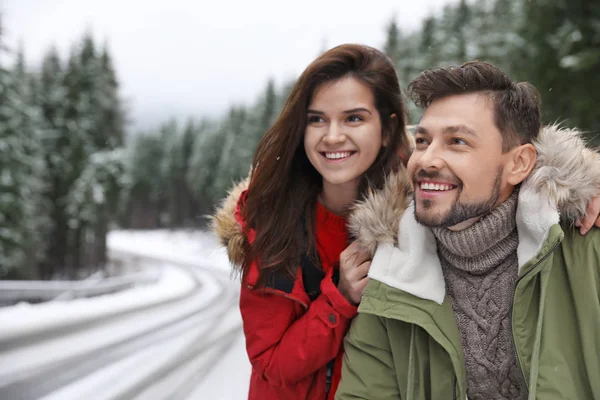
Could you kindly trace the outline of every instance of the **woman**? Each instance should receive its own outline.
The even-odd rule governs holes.
[[[356,243],[351,244],[346,223],[349,207],[370,188],[381,189],[387,176],[402,171],[401,154],[405,160],[410,153],[409,139],[405,132],[404,108],[395,69],[388,57],[374,48],[357,45],[341,45],[323,54],[310,64],[297,81],[279,118],[258,144],[250,180],[232,191],[215,217],[215,229],[228,249],[230,260],[238,266],[242,277],[240,304],[248,355],[253,366],[248,399],[333,399],[339,381],[343,339],[367,281],[370,255]],[[397,197],[398,207],[405,207],[406,199]]]
[[[346,218],[349,207],[371,187],[381,188],[386,176],[401,166],[400,154],[410,154],[409,140],[405,132],[404,107],[394,65],[385,54],[371,47],[356,45],[342,45],[322,54],[304,72],[297,81],[279,118],[258,144],[248,188],[240,194],[241,187],[229,197],[229,205],[220,210],[216,217],[219,234],[228,244],[232,261],[240,266],[243,282],[240,303],[249,357],[253,367],[248,399],[332,399],[339,381],[343,339],[367,280],[369,256],[355,244],[348,246],[349,241]]]

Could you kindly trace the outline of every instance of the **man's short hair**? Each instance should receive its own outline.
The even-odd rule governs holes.
[[[530,143],[537,138],[541,127],[541,97],[538,90],[528,82],[515,82],[503,71],[490,63],[478,61],[472,61],[459,66],[454,66],[430,69],[423,72],[411,82],[408,88],[410,96],[417,106],[427,108],[434,100],[454,95],[480,92],[485,95],[493,102],[494,120],[496,126],[502,135],[503,153],[515,147],[526,143]]]

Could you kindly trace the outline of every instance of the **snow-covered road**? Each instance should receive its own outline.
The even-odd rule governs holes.
[[[245,354],[238,307],[239,283],[232,278],[226,256],[213,237],[203,232],[152,231],[148,232],[113,232],[109,237],[109,247],[113,256],[135,256],[147,266],[161,268],[163,275],[158,284],[128,290],[117,294],[65,302],[0,308],[0,321],[9,328],[3,337],[0,332],[0,399],[53,399],[57,400],[82,399],[246,399],[250,367]],[[53,320],[85,319],[71,330],[47,330],[47,336],[42,339],[39,334],[44,326],[52,327]],[[27,337],[27,330],[37,330],[40,339],[20,342],[14,338],[18,332]],[[117,315],[99,320],[89,316],[120,308],[124,310]],[[158,305],[149,301],[148,292],[162,297]],[[131,304],[136,304],[138,311],[126,311]],[[150,306],[139,307],[146,300]]]

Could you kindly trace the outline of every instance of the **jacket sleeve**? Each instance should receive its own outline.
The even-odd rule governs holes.
[[[402,398],[397,382],[390,345],[387,335],[387,329],[381,318],[371,314],[359,313],[352,323],[344,343],[344,355],[341,381],[336,393],[335,400],[342,400],[375,399],[382,400],[392,399],[397,400]]]
[[[254,291],[244,285],[241,292],[240,305],[248,355],[253,368],[262,374],[265,379],[275,385],[291,385],[312,374],[336,357],[340,350],[344,336],[351,320],[356,314],[356,307],[347,302],[332,281],[330,276],[326,276],[320,284],[321,294],[309,306],[303,315],[297,317],[295,310],[296,306],[295,301],[281,295]]]

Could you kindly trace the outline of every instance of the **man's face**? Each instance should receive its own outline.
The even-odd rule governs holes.
[[[416,148],[408,162],[408,170],[415,192],[415,215],[418,222],[431,227],[435,226],[462,229],[462,225],[467,224],[486,214],[509,197],[514,187],[507,182],[504,172],[511,153],[502,154],[502,136],[494,123],[493,102],[484,95],[478,93],[462,94],[436,100],[427,108],[416,130]]]

